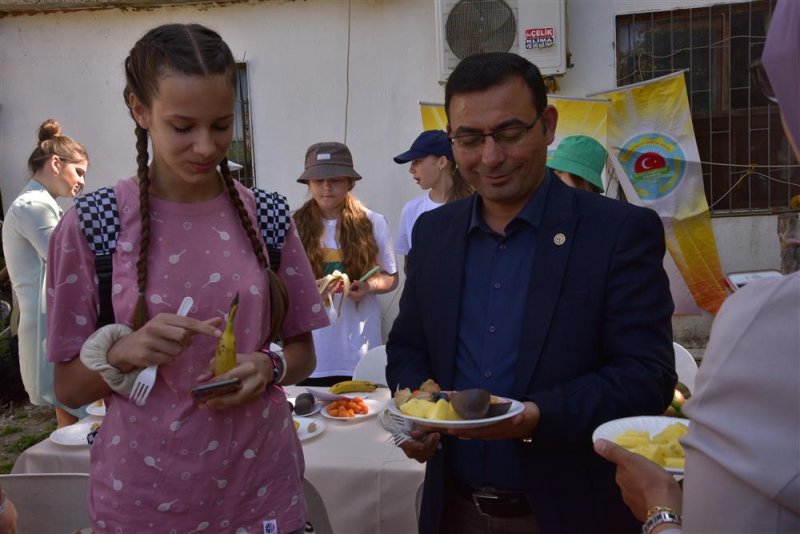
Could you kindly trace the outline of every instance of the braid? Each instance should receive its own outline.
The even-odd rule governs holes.
[[[137,141],[136,145],[137,151],[137,174],[139,181],[139,194],[141,229],[139,256],[136,264],[138,296],[134,317],[134,329],[138,329],[147,322],[147,317],[145,293],[147,282],[148,267],[147,262],[150,240],[149,188],[150,184],[150,179],[148,163],[148,132],[137,124],[135,130]]]
[[[277,339],[288,312],[289,301],[287,288],[281,279],[269,268],[269,264],[265,254],[263,242],[256,231],[246,210],[229,170],[227,156],[219,163],[224,185],[235,208],[240,221],[251,243],[260,265],[267,272],[270,294],[270,329],[267,343]]]
[[[264,270],[268,269],[268,261],[264,252],[262,242],[251,222],[249,215],[246,210],[229,170],[227,156],[220,164],[220,168],[222,175],[224,185],[235,208],[241,223],[250,241],[252,247],[258,259],[259,263]]]

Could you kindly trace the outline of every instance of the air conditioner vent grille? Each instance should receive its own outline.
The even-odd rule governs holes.
[[[517,24],[513,11],[504,0],[460,0],[450,11],[447,17],[445,27],[445,39],[453,54],[462,59],[474,53],[491,52],[505,52],[510,50],[515,43],[517,38],[516,31]]]

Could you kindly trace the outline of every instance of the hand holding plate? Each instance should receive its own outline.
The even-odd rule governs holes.
[[[469,439],[494,440],[505,439],[523,439],[532,437],[541,415],[538,406],[529,400],[522,403],[524,407],[523,411],[509,418],[504,419],[490,425],[470,428],[454,427],[438,430],[457,437]]]

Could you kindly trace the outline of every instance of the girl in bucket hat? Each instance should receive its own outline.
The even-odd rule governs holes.
[[[370,348],[383,344],[381,329],[381,306],[376,295],[395,290],[398,278],[388,223],[385,217],[365,207],[351,192],[361,175],[355,171],[351,154],[347,146],[336,142],[323,142],[311,145],[306,152],[305,169],[297,181],[307,185],[311,197],[294,215],[300,236],[309,258],[315,277],[319,280],[337,270],[348,275],[350,282],[349,290],[339,287],[334,297],[338,310],[331,310],[332,325],[312,332],[317,358],[317,368],[303,385],[328,386],[351,378],[357,362]],[[376,265],[379,269],[373,274],[369,274]]]
[[[428,130],[421,133],[412,144],[409,150],[393,158],[396,164],[411,162],[409,170],[417,184],[426,192],[406,203],[402,210],[395,245],[396,254],[407,255],[411,247],[411,235],[414,224],[421,214],[449,202],[467,197],[472,193],[472,189],[457,170],[450,143],[445,132],[441,130]]]
[[[592,192],[603,193],[604,189],[601,174],[605,165],[607,154],[605,148],[593,138],[583,135],[578,135],[565,138],[561,141],[547,164],[561,179],[566,185]]]

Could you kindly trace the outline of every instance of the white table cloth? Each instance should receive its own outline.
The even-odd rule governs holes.
[[[328,419],[318,412],[311,418],[325,423],[327,429],[319,435],[303,442],[303,449],[306,465],[305,478],[315,486],[324,501],[334,532],[338,534],[408,534],[417,532],[415,506],[416,493],[424,477],[424,465],[409,459],[388,440],[389,434],[381,426],[377,417],[369,417],[357,422],[345,422]],[[23,452],[16,461],[11,473],[89,472],[89,446],[62,446],[47,439]],[[389,399],[389,389],[379,388],[368,398],[384,401]],[[305,388],[287,387],[287,394],[292,397],[302,392]]]

